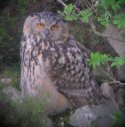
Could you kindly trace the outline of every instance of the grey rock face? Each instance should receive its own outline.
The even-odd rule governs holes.
[[[107,38],[108,42],[114,50],[118,55],[119,56],[125,58],[125,35],[124,37],[125,33],[125,29],[118,30],[118,29],[111,25],[105,30],[105,33],[110,37],[112,38]],[[116,70],[116,74],[117,80],[124,81],[125,81],[125,75],[124,77],[125,73],[125,66],[123,66],[121,67]]]
[[[125,57],[125,40],[122,36],[122,35],[118,29],[111,25],[108,27],[107,28],[105,31],[106,34],[110,37],[112,38],[107,38],[109,43],[119,56],[124,57]]]
[[[113,101],[106,101],[106,103],[104,104],[102,104],[98,106],[85,106],[80,108],[76,110],[74,114],[71,116],[70,123],[71,125],[81,127],[92,127],[94,125],[101,127],[111,127],[112,125],[113,120],[112,117],[115,114],[113,113],[120,112],[120,111],[116,106]]]
[[[106,42],[112,47],[110,50],[114,49],[113,50],[117,55],[118,56],[125,58],[125,29],[120,29],[120,30],[117,28],[111,25],[109,25],[104,32],[109,38],[108,37]],[[106,80],[110,81],[110,78],[108,77],[107,76],[104,72],[109,72],[105,70],[108,68],[104,65],[101,65],[97,67],[94,71],[94,74],[96,78],[97,76],[97,80]],[[115,76],[117,80],[121,81],[125,81],[125,65],[123,66],[122,66],[119,68],[115,68],[116,72],[115,70]]]
[[[12,79],[8,78],[4,78],[0,79],[1,84],[2,83],[7,84],[11,83]]]
[[[101,104],[97,106],[88,106],[88,105],[81,107],[75,111],[75,113],[71,116],[70,120],[70,124],[74,126],[81,127],[90,127],[94,126],[103,127],[112,127],[113,117],[116,112],[120,112],[120,111],[113,97],[114,97],[113,92],[110,86],[109,87],[107,83],[103,83],[101,89],[102,89],[102,93],[104,96],[104,98],[102,100],[102,104]]]
[[[9,86],[3,89],[3,93],[6,95],[8,100],[13,101],[17,99],[21,99],[20,91],[19,91],[15,88],[11,86]]]
[[[92,112],[90,107],[89,106],[86,106],[82,107],[76,110],[74,114],[71,116],[70,124],[74,126],[83,127],[83,126],[86,127],[91,127],[91,123],[98,118],[96,118],[96,117]]]

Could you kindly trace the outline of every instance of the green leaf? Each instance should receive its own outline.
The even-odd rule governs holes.
[[[125,64],[125,59],[121,57],[115,57],[111,65],[111,67],[119,67]]]
[[[91,15],[92,15],[92,11],[91,13],[88,9],[84,9],[86,10],[83,10],[79,12],[80,16],[80,20],[81,18],[82,22],[86,22],[87,23],[88,22]]]
[[[119,2],[115,0],[111,0],[111,7],[113,11],[117,11],[121,9],[121,7],[119,3],[117,3]]]
[[[117,3],[123,5],[125,4],[125,0],[118,0]]]
[[[108,12],[106,13],[100,17],[97,18],[97,19],[100,23],[102,25],[106,27],[110,24],[110,18],[111,14]]]
[[[102,7],[103,5],[105,9],[108,9],[111,3],[111,1],[109,0],[101,0]]]
[[[75,7],[71,4],[67,5],[64,7],[64,13],[67,14],[71,14],[74,8]]]
[[[106,27],[109,26],[109,20],[108,19],[98,18],[98,20],[100,23],[102,25]]]
[[[118,26],[118,28],[123,28],[124,27],[125,29],[125,14],[121,14],[114,16],[113,23],[114,24]]]
[[[123,4],[123,2],[119,2],[122,0],[101,0],[101,4],[103,8],[107,11],[107,10],[111,10],[112,8],[113,11],[117,11],[121,9],[121,4]]]
[[[74,5],[70,4],[68,6],[67,4],[64,8],[63,14],[62,12],[61,15],[64,16],[65,20],[70,21],[76,20],[77,18],[77,16],[75,12],[74,11]]]
[[[111,4],[112,10],[117,11],[121,9],[121,6],[119,4],[115,3],[116,4]]]
[[[94,52],[96,53],[92,53],[91,52],[90,57],[88,61],[89,63],[93,68],[94,69],[101,64],[105,64],[107,62],[111,60],[109,59],[111,59],[109,55],[98,53],[100,52]]]
[[[113,123],[112,124],[114,125],[122,122],[122,114],[119,112],[115,112],[113,118]]]

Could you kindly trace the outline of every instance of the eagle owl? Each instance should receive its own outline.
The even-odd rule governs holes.
[[[93,104],[94,105],[98,104],[101,97],[101,93],[99,87],[94,80],[91,69],[87,61],[89,57],[89,51],[77,41],[74,37],[69,34],[69,30],[67,22],[63,18],[57,14],[49,12],[42,12],[40,13],[36,13],[29,16],[26,20],[24,24],[23,31],[23,36],[21,40],[21,81],[20,83],[22,96],[24,97],[28,95],[33,96],[37,95],[41,89],[41,93],[49,93],[50,96],[48,96],[50,103],[54,109],[55,112],[61,112],[68,108],[72,106],[77,107],[84,105],[89,105]]]

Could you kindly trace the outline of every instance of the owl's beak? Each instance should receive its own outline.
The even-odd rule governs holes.
[[[45,38],[48,38],[49,33],[49,29],[46,29],[44,33],[45,34]]]

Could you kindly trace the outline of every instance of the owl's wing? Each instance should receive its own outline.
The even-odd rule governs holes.
[[[62,92],[63,94],[72,100],[71,98],[75,99],[77,102],[79,99],[79,103],[87,103],[91,102],[90,103],[96,100],[95,98],[96,98],[100,97],[99,92],[99,88],[95,81],[94,80],[91,70],[91,69],[88,63],[88,60],[90,52],[83,46],[73,38],[69,38],[67,41],[67,42],[52,46],[51,49],[54,49],[49,53],[48,58],[50,62],[49,61],[49,66],[47,67],[49,76],[54,83],[55,86],[57,87],[58,91]]]

